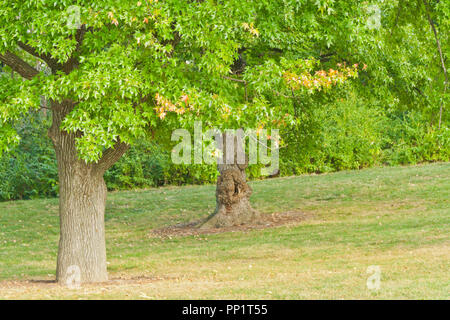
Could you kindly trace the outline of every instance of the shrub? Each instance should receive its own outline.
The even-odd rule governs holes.
[[[445,121],[440,130],[428,123],[427,117],[418,111],[388,113],[381,107],[351,97],[347,99],[335,101],[326,108],[312,108],[307,112],[300,114],[299,124],[280,133],[287,144],[280,151],[280,175],[293,175],[314,172],[319,173],[350,169],[356,169],[378,165],[400,165],[434,161],[450,161],[450,129]],[[17,125],[17,130],[22,138],[18,146],[0,158],[0,201],[56,196],[58,192],[57,166],[53,148],[47,136],[47,129],[50,122],[50,117],[40,113],[30,113],[28,118]],[[170,153],[166,147],[150,141],[142,141],[135,145],[110,169],[105,173],[105,181],[109,190],[130,189],[174,185],[215,183],[218,173],[215,165],[176,165],[171,162]],[[260,173],[261,165],[250,165],[247,171],[248,179],[262,178]]]
[[[47,128],[50,120],[47,116],[41,113],[30,113],[27,119],[20,123],[17,127],[18,132],[22,138],[18,146],[13,149],[10,153],[3,155],[0,159],[0,200],[27,199],[39,197],[47,197],[56,196],[58,192],[58,181],[56,161],[54,152],[50,142],[47,136]]]

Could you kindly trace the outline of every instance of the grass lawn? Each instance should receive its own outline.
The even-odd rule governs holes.
[[[217,234],[160,238],[149,233],[152,229],[194,220],[210,214],[215,206],[215,186],[168,187],[156,189],[109,193],[106,214],[107,245],[110,281],[104,284],[86,285],[78,289],[70,289],[51,282],[55,277],[56,260],[59,228],[57,199],[48,199],[0,203],[0,299],[22,298],[141,299],[358,299],[426,299],[450,299],[450,162],[418,166],[378,168],[321,175],[308,175],[251,182],[253,206],[266,214],[289,211],[302,211],[310,218],[295,224],[259,230],[229,232]],[[381,267],[380,290],[369,290],[366,285],[368,276],[367,268],[372,265]]]

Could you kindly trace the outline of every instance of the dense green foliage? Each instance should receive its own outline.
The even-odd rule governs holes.
[[[282,135],[288,142],[286,147],[280,150],[280,168],[282,176],[306,173],[320,173],[351,169],[357,169],[380,165],[401,165],[435,161],[450,161],[450,129],[445,127],[438,130],[428,125],[423,115],[416,111],[388,114],[381,109],[371,108],[354,100],[336,101],[334,106],[326,111],[318,110],[311,116],[310,121],[303,121],[303,126],[296,131],[286,132]],[[56,196],[58,191],[57,176],[57,167],[54,152],[50,142],[46,137],[46,117],[33,115],[28,119],[19,130],[24,137],[19,144],[11,153],[0,158],[0,201],[6,200]],[[211,165],[174,165],[167,150],[151,141],[144,140],[135,146],[104,175],[109,190],[131,189],[170,185],[214,183],[217,177],[217,169]],[[261,178],[259,166],[248,167],[249,179]]]
[[[77,146],[81,159],[100,162],[104,151],[114,146],[118,139],[133,144],[131,150],[105,174],[109,190],[125,189],[164,185],[214,182],[217,176],[215,166],[175,165],[170,161],[170,133],[173,128],[192,127],[193,120],[203,120],[206,127],[280,127],[283,141],[280,157],[281,175],[356,169],[377,165],[390,165],[449,160],[450,118],[447,109],[450,90],[444,91],[444,76],[434,34],[429,22],[434,23],[444,59],[447,63],[450,51],[450,5],[448,1],[335,1],[331,0],[243,1],[111,1],[75,1],[80,9],[82,28],[70,29],[65,25],[70,1],[0,1],[1,36],[0,55],[10,52],[40,70],[30,81],[23,81],[16,70],[15,77],[10,77],[11,68],[2,64],[4,75],[0,77],[0,149],[8,151],[0,160],[0,200],[57,195],[56,165],[50,141],[45,141],[50,120],[29,116],[30,110],[39,110],[42,94],[48,99],[70,99],[78,103],[63,121],[62,129],[78,133]],[[259,166],[248,168],[250,178],[260,178]],[[61,66],[76,61],[77,69],[61,72]],[[84,42],[77,44],[77,35],[84,34]],[[442,124],[438,124],[442,107]]]
[[[49,119],[39,114],[32,114],[27,117],[18,126],[18,132],[26,138],[21,140],[20,144],[9,153],[0,158],[0,200],[21,199],[25,199],[48,196],[53,196],[57,195],[58,185],[57,167],[55,159],[54,151],[43,127],[47,125]]]

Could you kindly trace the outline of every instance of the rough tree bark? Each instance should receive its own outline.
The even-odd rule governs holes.
[[[103,178],[104,172],[126,152],[128,146],[122,143],[118,143],[115,149],[107,150],[99,162],[88,164],[84,161],[78,159],[75,141],[77,134],[61,131],[61,122],[74,106],[73,102],[67,100],[60,103],[52,102],[53,121],[49,134],[55,148],[58,165],[60,202],[59,206],[60,222],[60,236],[56,275],[58,283],[65,284],[73,279],[73,272],[79,271],[80,283],[106,281],[108,278],[107,274],[105,236],[104,217],[107,189]]]
[[[200,227],[201,229],[227,227],[245,224],[256,221],[259,216],[258,211],[253,208],[250,203],[250,198],[252,191],[246,180],[246,175],[245,170],[248,165],[248,159],[243,152],[242,147],[238,142],[238,136],[223,134],[223,164],[218,164],[218,169],[220,174],[217,181],[216,192],[216,208],[214,213]],[[227,157],[227,150],[232,152],[233,156]],[[230,148],[229,145],[234,139],[234,148]],[[242,156],[240,161],[239,152]]]

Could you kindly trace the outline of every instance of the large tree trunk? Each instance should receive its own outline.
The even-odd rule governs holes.
[[[60,225],[60,237],[57,264],[56,278],[59,283],[64,285],[75,280],[81,283],[106,281],[108,278],[107,273],[104,216],[107,191],[103,176],[104,172],[126,151],[127,146],[120,144],[116,150],[108,150],[100,162],[95,164],[87,164],[84,160],[79,160],[75,144],[76,134],[64,132],[60,128],[61,122],[74,105],[70,100],[59,103],[52,102],[53,123],[49,133],[55,148],[58,165],[60,201],[59,205]]]
[[[57,154],[58,162],[60,197],[60,236],[57,266],[57,281],[64,284],[73,276],[73,272],[80,272],[81,282],[99,282],[108,280],[107,274],[104,217],[105,206],[107,190],[102,173],[97,171],[94,166],[85,164],[81,161],[66,161],[64,153],[58,150]],[[75,265],[75,270],[70,268]]]
[[[223,159],[229,159],[222,164],[218,164],[218,169],[220,174],[217,181],[216,192],[216,208],[214,213],[199,227],[203,229],[235,226],[255,222],[259,217],[259,213],[250,205],[250,198],[252,191],[246,180],[246,175],[245,170],[248,165],[248,159],[245,155],[243,146],[239,144],[237,136],[230,136],[223,134]],[[234,138],[234,148],[229,149],[227,146],[230,140]],[[231,157],[232,161],[227,156],[227,150],[235,155]],[[243,155],[240,162],[239,152]]]

